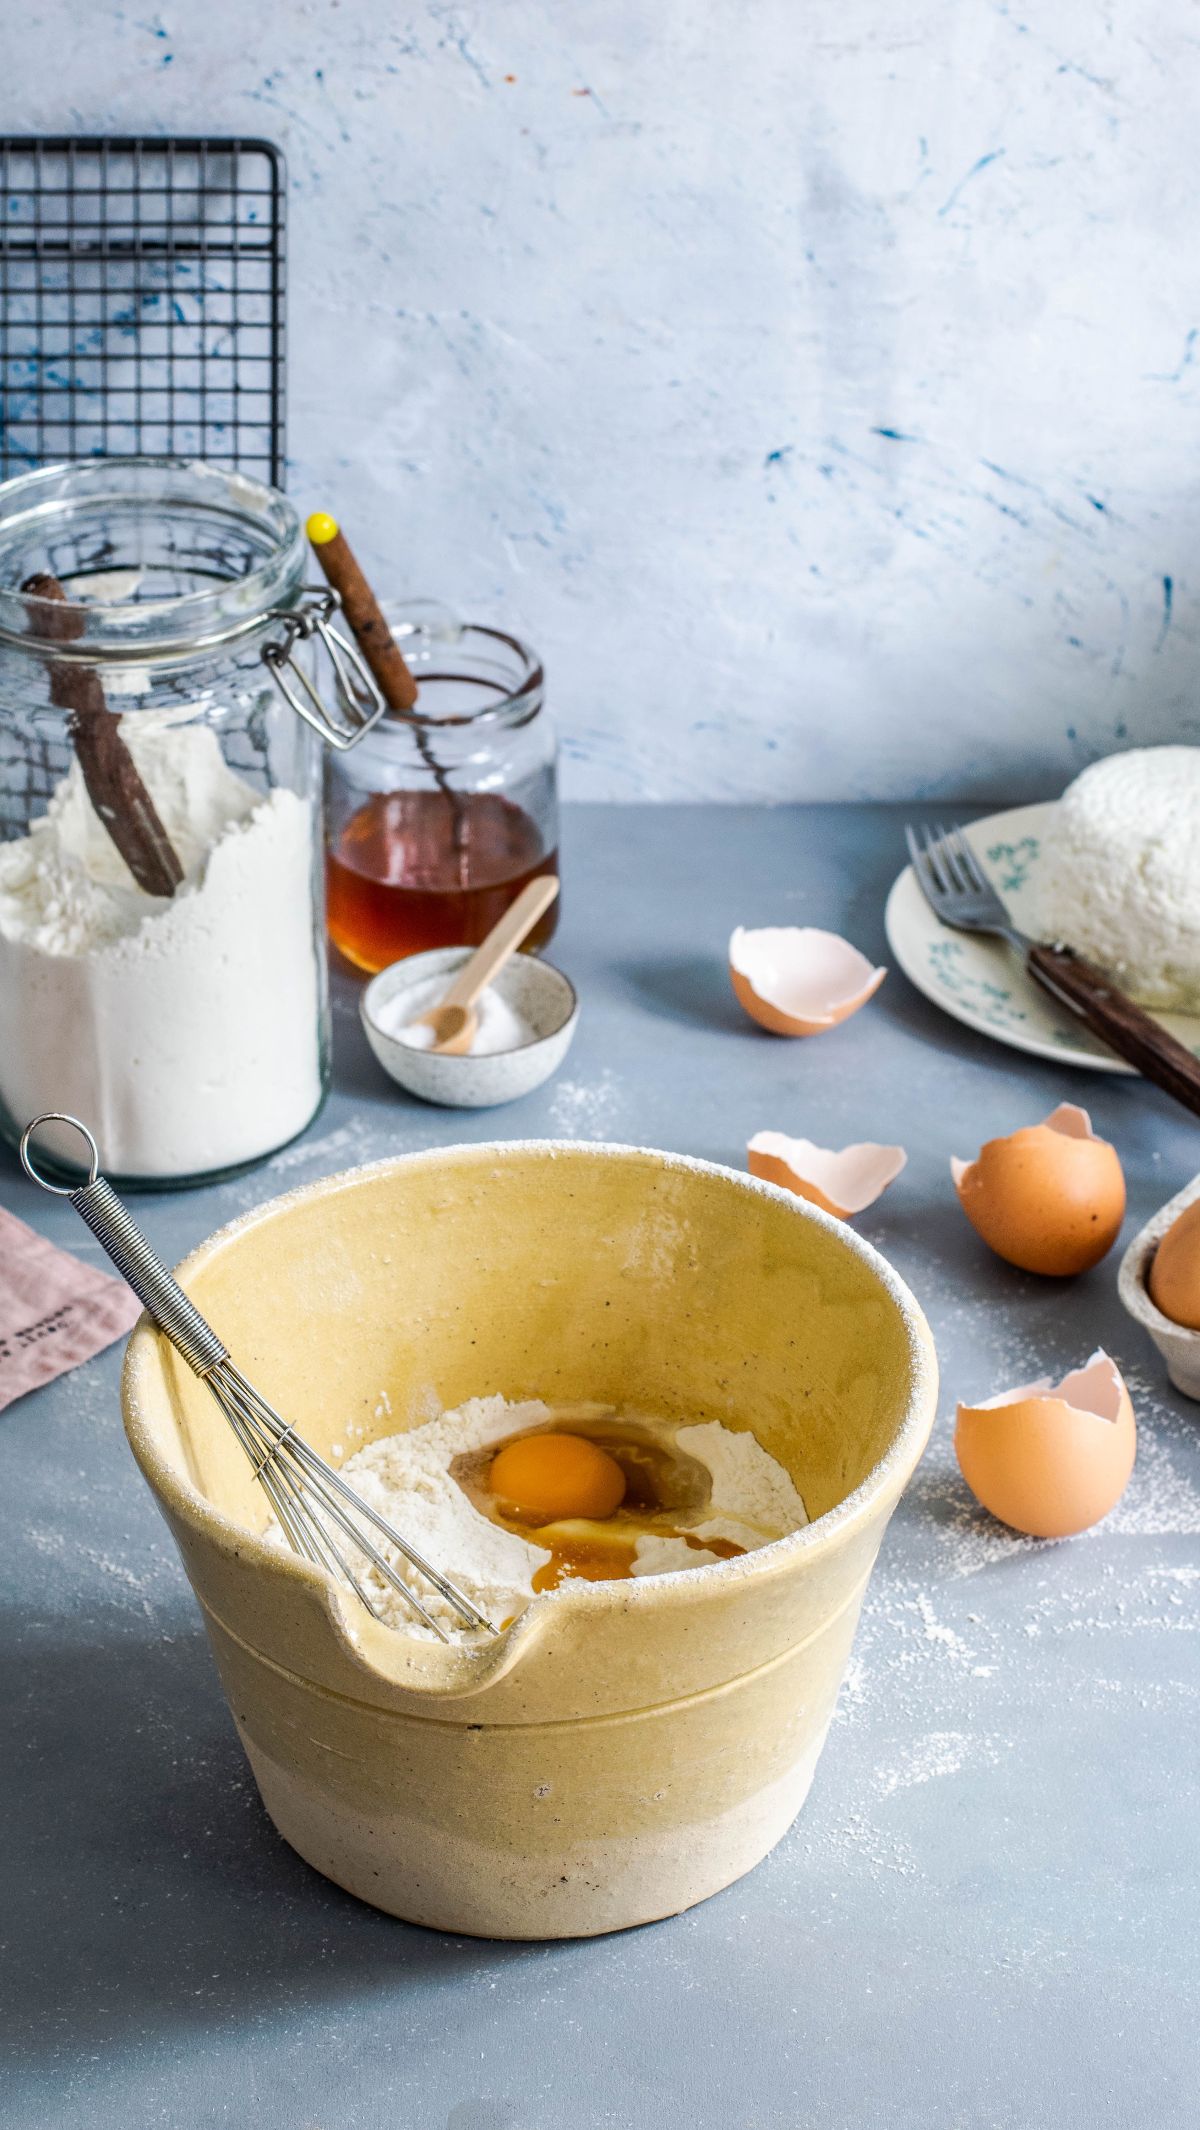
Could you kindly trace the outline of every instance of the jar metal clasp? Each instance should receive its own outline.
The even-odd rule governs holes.
[[[280,621],[282,634],[263,645],[261,657],[290,707],[332,748],[346,752],[370,731],[382,716],[387,705],[358,647],[331,620],[342,604],[338,593],[328,586],[306,586],[302,597],[305,603],[293,609],[275,609],[269,618]],[[334,706],[331,710],[305,670],[293,657],[296,644],[316,636],[329,655],[334,679]]]

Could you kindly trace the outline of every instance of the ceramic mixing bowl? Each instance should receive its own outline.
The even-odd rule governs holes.
[[[265,1502],[236,1441],[203,1387],[144,1319],[130,1342],[123,1387],[127,1435],[180,1547],[254,1775],[277,1829],[316,1868],[374,1905],[415,1922],[482,1936],[538,1938],[600,1933],[673,1913],[717,1891],[756,1864],[792,1823],[813,1778],[883,1529],[926,1443],[936,1404],[936,1365],[922,1312],[892,1269],[850,1229],[774,1186],[704,1163],[626,1147],[541,1143],[474,1146],[410,1155],[321,1182],[256,1210],[206,1243],[180,1268],[183,1281],[255,1384],[331,1457],[480,1394],[628,1402],[666,1417],[748,1426],[795,1478],[812,1521],[786,1539],[720,1565],[629,1581],[568,1583],[542,1596],[485,1650],[445,1646],[379,1625],[318,1569],[264,1542]]]

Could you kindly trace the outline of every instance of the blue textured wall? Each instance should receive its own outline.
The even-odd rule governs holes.
[[[388,590],[426,590],[525,631],[546,653],[574,795],[734,798],[1048,794],[1093,754],[1146,739],[1197,737],[1195,563],[1200,514],[1195,210],[1200,21],[1192,2],[910,0],[492,0],[490,5],[210,1],[153,12],[56,0],[7,14],[3,74],[9,128],[264,131],[284,145],[291,167],[292,489],[305,504],[332,502]]]

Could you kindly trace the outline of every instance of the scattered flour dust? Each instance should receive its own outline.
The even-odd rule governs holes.
[[[607,1067],[591,1082],[559,1080],[552,1095],[549,1107],[549,1120],[554,1133],[569,1139],[586,1138],[601,1141],[611,1137],[618,1126],[624,1105],[621,1082]]]
[[[877,1793],[882,1797],[958,1773],[969,1764],[996,1765],[1000,1757],[997,1741],[972,1732],[934,1730],[902,1747],[896,1759],[879,1767],[876,1772]]]
[[[900,1504],[869,1583],[825,1758],[792,1842],[799,1870],[824,1872],[835,1889],[848,1871],[875,1881],[936,1872],[928,1847],[931,1809],[944,1812],[938,1786],[996,1784],[998,1795],[1018,1799],[1034,1778],[1040,1725],[1080,1726],[1085,1739],[1119,1707],[1177,1725],[1193,1723],[1200,1698],[1195,1637],[1200,1633],[1200,1468],[1195,1417],[1180,1410],[1157,1371],[1117,1352],[1138,1419],[1138,1458],[1126,1495],[1102,1525],[1071,1540],[1044,1543],[1007,1530],[974,1503],[953,1453],[953,1404],[945,1405],[925,1457]],[[978,1395],[1046,1372],[1042,1342],[989,1304],[967,1310],[943,1348],[968,1346],[980,1380],[961,1384],[963,1394]],[[994,1966],[1045,1964],[1063,1955],[1052,1934],[1043,1945],[996,1942],[989,1950]]]

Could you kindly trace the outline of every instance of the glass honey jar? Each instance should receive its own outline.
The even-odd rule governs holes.
[[[557,747],[539,658],[514,635],[478,624],[458,622],[440,607],[412,602],[383,611],[420,691],[412,712],[387,711],[352,750],[326,757],[327,920],[331,940],[344,958],[362,972],[374,973],[398,959],[435,947],[479,944],[532,876],[558,870]],[[547,944],[557,923],[557,899],[525,944],[532,951]]]

